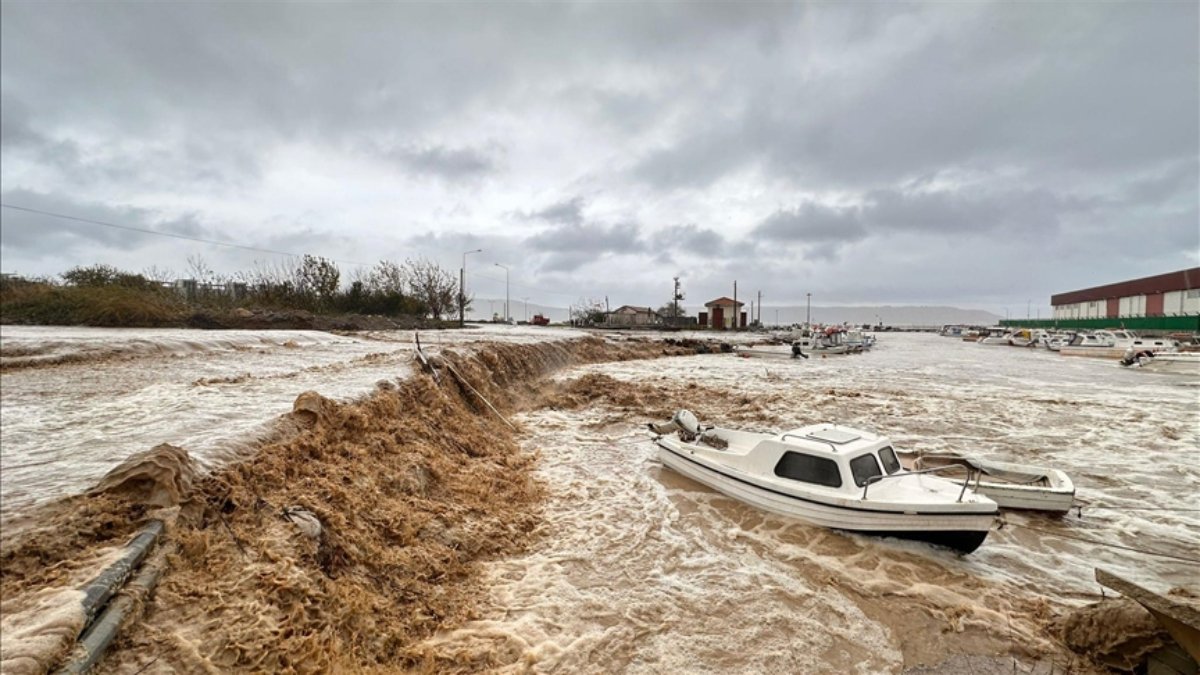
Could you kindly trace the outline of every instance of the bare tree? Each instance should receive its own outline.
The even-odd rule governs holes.
[[[416,259],[407,259],[403,267],[405,285],[411,294],[425,305],[430,316],[440,319],[457,307],[458,284],[453,274],[439,266],[433,261],[421,257]]]
[[[581,325],[586,325],[603,323],[605,319],[605,305],[604,301],[592,298],[582,298],[571,307],[570,316],[575,323]]]
[[[406,268],[392,261],[380,260],[369,272],[364,280],[364,285],[369,291],[386,294],[404,294],[411,289],[406,288],[407,276]]]
[[[204,284],[211,283],[215,275],[214,272],[205,259],[200,254],[195,254],[187,256],[188,271],[192,278],[199,283]]]

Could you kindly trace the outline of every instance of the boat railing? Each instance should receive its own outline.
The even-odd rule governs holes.
[[[873,484],[888,479],[915,475],[935,473],[950,469],[962,469],[968,472],[957,500],[961,503],[973,477],[976,481],[977,489],[982,472],[977,472],[968,466],[957,464],[947,465],[912,471],[902,471],[891,474],[883,474],[869,477],[864,483],[862,499],[867,500],[869,487]]]
[[[828,444],[834,453],[838,453],[838,448],[833,442],[800,434],[788,433],[784,433],[780,438],[780,440],[785,440],[790,437],[802,440],[806,440]]]

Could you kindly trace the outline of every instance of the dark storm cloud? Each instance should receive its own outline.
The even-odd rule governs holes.
[[[111,227],[84,221],[88,220],[165,233],[201,238],[219,238],[217,234],[199,223],[194,214],[173,218],[165,218],[148,210],[128,207],[115,207],[100,203],[79,201],[63,195],[35,193],[23,190],[0,192],[4,204],[16,204],[48,212],[69,214],[82,220],[70,220],[9,208],[0,209],[0,243],[8,250],[20,250],[26,257],[39,258],[74,253],[94,252],[100,249],[130,250],[162,241],[161,237],[150,233]]]
[[[448,147],[441,145],[411,146],[383,149],[375,148],[370,152],[384,159],[395,163],[407,172],[418,176],[425,175],[456,181],[475,179],[495,172],[498,168],[495,156],[500,151],[495,148]]]
[[[624,223],[609,225],[590,223],[588,224],[566,224],[544,230],[525,239],[524,244],[534,250],[559,253],[582,252],[597,255],[607,253],[630,254],[644,251],[644,244],[641,240],[639,228],[635,223]]]
[[[695,294],[727,294],[728,278],[761,275],[770,297],[794,299],[801,280],[866,301],[873,292],[894,302],[976,297],[1003,283],[1012,270],[989,274],[979,266],[1015,266],[1050,292],[1060,289],[1196,264],[1198,254],[1200,71],[1197,3],[552,3],[329,4],[181,3],[118,5],[5,2],[0,30],[4,200],[105,220],[221,239],[218,223],[237,222],[253,243],[301,252],[319,248],[351,259],[427,255],[457,269],[463,250],[485,247],[487,262],[520,265],[529,285],[560,293],[565,285],[620,288],[635,305],[659,301],[661,280],[645,278],[667,264],[688,264]],[[71,256],[84,265],[106,251],[163,251],[163,238],[109,233],[15,215],[4,210],[4,265]],[[903,265],[936,269],[939,254],[954,275],[972,269],[975,286],[913,279]],[[887,270],[892,281],[869,284],[862,267]],[[390,214],[402,214],[406,233],[389,239]]]
[[[763,220],[751,233],[751,238],[786,243],[843,243],[860,239],[867,234],[857,208],[839,208],[807,203],[790,209],[780,209]]]
[[[714,257],[726,252],[726,242],[724,238],[712,229],[700,227],[694,224],[686,224],[667,227],[655,233],[653,240],[654,247],[664,252],[679,253]]]
[[[1108,3],[1103,5],[1059,5],[922,7],[924,21],[949,18],[952,23],[917,47],[878,63],[851,80],[836,70],[827,77],[798,75],[786,88],[766,80],[788,78],[788,66],[767,67],[729,79],[719,96],[743,102],[733,115],[699,115],[674,145],[649,151],[633,168],[633,176],[659,187],[704,187],[730,172],[752,165],[821,183],[850,182],[864,184],[895,181],[948,166],[985,166],[1010,163],[1031,164],[1042,170],[1118,170],[1146,162],[1194,157],[1200,137],[1193,116],[1179,113],[1198,109],[1195,7],[1169,3],[1146,5]],[[906,9],[865,29],[900,28]]]
[[[570,199],[556,203],[535,211],[522,213],[522,217],[529,220],[540,220],[555,223],[561,223],[569,225],[578,226],[583,223],[583,210],[587,202],[582,196],[576,196]]]

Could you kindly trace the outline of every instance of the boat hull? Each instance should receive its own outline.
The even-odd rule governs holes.
[[[1074,502],[1074,489],[1058,490],[989,482],[985,480],[980,482],[975,490],[996,502],[1001,508],[1019,510],[1033,510],[1059,514],[1067,514]]]
[[[821,526],[863,534],[910,539],[932,543],[964,553],[971,553],[984,541],[995,519],[995,513],[920,513],[866,509],[829,504],[777,492],[707,466],[674,451],[659,442],[659,455],[661,463],[682,475],[756,508]]]

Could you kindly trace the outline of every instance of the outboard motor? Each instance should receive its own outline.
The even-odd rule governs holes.
[[[672,421],[680,430],[680,435],[687,440],[694,438],[701,433],[701,429],[699,421],[695,414],[682,408],[673,415]]]
[[[793,342],[791,348],[792,354],[792,358],[800,357],[806,359],[810,357],[803,353],[799,342]]]

